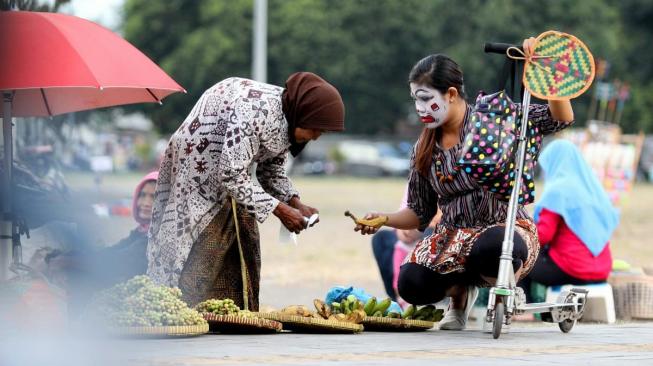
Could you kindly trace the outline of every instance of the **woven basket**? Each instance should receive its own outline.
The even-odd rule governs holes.
[[[271,313],[257,313],[257,316],[266,319],[273,320],[283,323],[283,330],[289,330],[300,333],[357,333],[362,332],[364,328],[362,325],[345,322],[292,315],[275,312]]]
[[[613,293],[615,304],[615,310],[617,318],[622,319],[653,319],[653,276],[639,275],[614,275],[609,278],[609,282],[613,289]]]
[[[368,316],[364,318],[362,323],[366,331],[395,332],[407,332],[424,331],[433,328],[435,323],[430,321],[406,319],[379,317],[372,317]]]
[[[261,334],[282,332],[282,324],[276,321],[255,317],[249,318],[231,315],[220,315],[208,313],[202,314],[209,324],[209,330],[212,332],[216,332],[234,334]]]
[[[202,335],[208,333],[209,329],[209,324],[201,324],[203,325],[181,326],[154,326],[132,327],[114,327],[107,329],[107,334],[120,337],[139,338],[156,338],[179,337],[189,337]]]

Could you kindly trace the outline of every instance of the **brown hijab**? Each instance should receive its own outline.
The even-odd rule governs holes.
[[[315,74],[308,72],[293,73],[287,80],[282,97],[282,108],[289,125],[289,133],[291,144],[290,151],[293,156],[297,156],[307,143],[296,143],[294,136],[295,127],[335,132],[344,130],[344,106],[341,96],[336,88]]]

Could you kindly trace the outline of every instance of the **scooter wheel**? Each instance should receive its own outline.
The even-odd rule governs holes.
[[[494,339],[498,339],[501,333],[502,326],[504,322],[504,303],[502,302],[497,302],[495,305],[495,310],[493,322],[493,330],[492,334]]]
[[[566,319],[558,323],[560,330],[564,333],[568,333],[572,329],[576,322],[576,320]]]

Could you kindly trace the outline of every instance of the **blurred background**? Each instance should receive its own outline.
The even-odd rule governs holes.
[[[144,172],[156,169],[170,134],[176,130],[204,90],[230,75],[252,78],[283,86],[287,76],[296,71],[312,71],[324,77],[341,91],[346,107],[346,133],[325,136],[310,145],[288,168],[304,201],[321,210],[321,224],[301,235],[299,247],[278,246],[279,222],[273,218],[262,226],[263,269],[262,303],[278,304],[279,293],[305,304],[334,284],[355,284],[382,294],[382,287],[367,238],[356,235],[341,213],[347,208],[359,214],[371,209],[392,210],[399,205],[409,166],[409,154],[420,130],[407,84],[408,73],[415,62],[431,53],[445,53],[458,61],[464,70],[467,99],[471,103],[479,90],[496,91],[502,58],[483,54],[483,44],[488,41],[516,43],[551,29],[573,34],[587,44],[596,59],[597,77],[592,89],[573,101],[577,124],[563,136],[579,144],[622,211],[622,222],[613,244],[615,256],[643,266],[653,262],[653,249],[644,245],[653,196],[653,101],[653,49],[649,45],[653,35],[653,2],[642,0],[547,1],[533,0],[273,0],[175,0],[161,1],[129,0],[0,1],[3,11],[13,5],[20,9],[62,12],[92,20],[114,31],[145,53],[189,92],[168,97],[161,105],[137,105],[66,114],[48,119],[25,118],[15,125],[16,183],[66,198],[61,207],[85,232],[85,245],[108,246],[127,234],[132,227],[130,194]],[[64,247],[74,245],[50,219],[39,217],[30,238],[23,239],[25,262],[41,247]],[[265,11],[254,17],[257,3]],[[311,291],[295,291],[303,286]]]

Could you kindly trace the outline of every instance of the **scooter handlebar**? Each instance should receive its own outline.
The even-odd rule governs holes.
[[[494,53],[503,54],[505,55],[508,48],[513,47],[517,48],[523,51],[523,47],[518,45],[511,44],[505,43],[485,43],[484,48],[484,52],[487,53]]]

